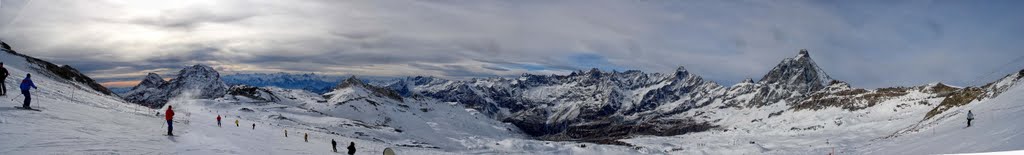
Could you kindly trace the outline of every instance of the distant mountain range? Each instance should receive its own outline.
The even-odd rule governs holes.
[[[215,98],[229,94],[274,102],[273,91],[259,91],[259,87],[270,86],[291,89],[301,89],[325,96],[310,100],[329,105],[343,105],[348,102],[359,100],[375,106],[379,103],[403,104],[403,100],[411,98],[419,102],[431,101],[457,103],[480,112],[494,119],[513,124],[525,133],[543,140],[565,140],[615,143],[619,139],[643,135],[669,136],[738,126],[793,112],[835,108],[852,111],[870,108],[882,102],[897,102],[906,104],[934,106],[920,122],[924,122],[952,107],[962,106],[976,100],[995,97],[1024,77],[1024,70],[984,86],[962,88],[936,83],[922,86],[881,88],[874,90],[854,88],[845,82],[833,79],[813,61],[808,51],[802,50],[792,57],[784,59],[758,81],[749,79],[731,86],[724,86],[706,79],[681,67],[669,73],[647,73],[635,70],[620,72],[616,71],[608,72],[596,69],[576,71],[566,75],[542,75],[526,74],[513,78],[488,78],[465,80],[452,80],[420,76],[368,82],[351,77],[338,84],[336,78],[312,74],[241,74],[222,77],[209,67],[198,65],[183,69],[172,81],[163,81],[157,74],[151,74],[123,97],[128,101],[154,107],[158,107],[187,88],[202,90],[190,94],[205,98]],[[752,120],[735,120],[729,113],[765,113]],[[942,98],[942,102],[934,105],[925,100]],[[793,128],[810,131],[821,127]],[[233,85],[254,85],[232,87],[229,91],[226,83]],[[365,96],[375,96],[376,100],[365,100]]]

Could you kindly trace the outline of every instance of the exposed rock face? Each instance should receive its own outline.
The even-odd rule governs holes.
[[[605,72],[595,69],[574,72],[568,75],[540,75],[524,74],[517,78],[499,78],[477,79],[465,81],[452,81],[427,77],[411,77],[393,82],[386,87],[398,90],[407,96],[422,96],[435,98],[443,101],[458,102],[501,120],[515,124],[527,133],[544,139],[601,141],[639,134],[660,135],[666,133],[678,134],[711,129],[713,125],[689,119],[674,119],[666,116],[705,106],[713,102],[726,91],[724,87],[695,75],[681,67],[671,74],[653,73],[644,73],[639,71],[613,72]],[[655,122],[674,122],[664,124]]]
[[[19,53],[15,51],[7,44],[1,41],[0,42],[3,51],[13,55],[23,57],[30,64],[35,66],[29,66],[30,68],[38,70],[45,76],[54,77],[70,82],[74,82],[82,84],[97,92],[107,95],[117,95],[107,88],[101,85],[91,78],[82,73],[76,69],[68,65],[59,65],[40,59]]]
[[[130,91],[124,95],[124,99],[130,102],[139,104],[153,108],[158,108],[163,106],[171,99],[177,97],[184,97],[200,99],[211,99],[221,97],[227,93],[228,87],[220,78],[220,74],[215,70],[208,66],[198,64],[193,66],[182,69],[175,78],[170,81],[165,82],[156,73],[151,73],[141,82]]]
[[[357,89],[364,89],[370,93],[370,95],[389,98],[401,102],[405,99],[397,92],[391,89],[378,87],[377,86],[369,85],[358,79],[354,76],[352,76],[343,81],[334,88],[334,90],[350,88]]]
[[[233,99],[239,100],[239,96],[247,98],[250,100],[262,102],[277,102],[283,100],[277,96],[279,94],[274,94],[275,92],[271,90],[264,88],[257,87],[244,85],[236,85],[230,87],[227,94],[232,95]]]
[[[810,57],[809,53],[805,50],[801,50],[797,56],[792,58],[786,58],[764,76],[759,82],[758,95],[749,102],[747,106],[762,106],[786,100],[790,103],[798,102],[811,93],[822,89],[833,80],[823,71],[817,65]]]

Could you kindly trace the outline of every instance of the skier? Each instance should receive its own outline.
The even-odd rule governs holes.
[[[0,64],[0,96],[5,96],[7,95],[6,86],[6,79],[8,75],[9,77],[9,73],[7,69],[3,67],[3,63],[1,61]]]
[[[971,122],[974,118],[974,114],[971,111],[970,109],[967,115],[967,127],[970,127],[971,126]]]
[[[173,109],[172,111],[172,106],[168,105],[168,107],[165,113],[165,117],[168,125],[168,128],[167,135],[172,136],[173,136],[172,129],[173,131],[173,125],[172,121],[174,113]]]
[[[336,147],[337,143],[333,138],[331,141],[333,152],[337,152],[337,148]]]
[[[237,127],[241,126],[239,125],[239,121],[237,118],[235,122],[236,123],[236,127]]]
[[[286,129],[284,131],[284,136],[287,137],[288,137],[288,133]]]
[[[254,122],[252,125],[252,130],[254,130],[256,125],[255,124]]]
[[[356,151],[356,149],[354,145],[355,145],[354,142],[351,142],[349,146],[347,147],[348,151],[348,154],[350,155],[354,155],[354,154]]]
[[[218,127],[221,127],[221,117],[219,114],[216,118]]]
[[[29,90],[29,88],[33,88],[38,89],[34,84],[30,78],[32,74],[27,74],[25,79],[22,82],[20,86],[22,93],[24,96],[23,108],[28,109],[32,109],[30,108],[31,96]]]
[[[307,142],[308,142],[308,133],[305,133],[304,136],[304,141]]]

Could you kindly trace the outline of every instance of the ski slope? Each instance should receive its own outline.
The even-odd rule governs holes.
[[[505,124],[479,116],[479,112],[459,106],[455,103],[436,103],[428,101],[414,101],[406,103],[410,110],[402,113],[400,104],[377,106],[365,101],[354,101],[339,107],[319,103],[320,96],[306,91],[269,88],[277,94],[283,93],[288,100],[271,103],[221,98],[215,100],[176,98],[169,101],[176,111],[174,136],[165,136],[166,128],[161,109],[156,110],[128,103],[117,97],[104,95],[78,83],[69,82],[41,73],[23,58],[0,52],[0,59],[12,75],[4,80],[10,95],[0,97],[0,154],[309,154],[331,154],[330,139],[338,141],[339,152],[344,152],[349,142],[355,142],[358,154],[378,154],[385,148],[391,147],[399,154],[824,154],[833,152],[840,154],[927,154],[997,152],[1024,149],[1024,127],[1019,119],[1024,117],[1024,86],[1012,85],[999,97],[982,100],[948,110],[936,119],[920,121],[925,113],[941,100],[920,94],[881,103],[868,109],[853,111],[831,108],[814,111],[796,111],[773,117],[763,118],[775,112],[790,109],[784,104],[775,104],[754,110],[719,109],[714,111],[694,111],[679,115],[704,115],[723,119],[724,128],[703,132],[672,136],[645,136],[622,140],[635,146],[602,145],[589,143],[538,141],[519,135]],[[39,89],[33,90],[33,107],[42,111],[16,109],[22,100],[17,86],[26,73],[31,73]],[[344,101],[367,96],[363,90],[351,90],[340,95],[355,95],[335,99]],[[975,126],[965,128],[965,116],[967,109],[976,113]],[[898,131],[923,122],[921,130],[896,135]],[[215,118],[218,114],[224,117],[222,127],[216,126]],[[309,133],[309,142],[303,142],[302,133]],[[908,105],[902,104],[909,102],[933,103]],[[240,120],[240,127],[234,126],[234,120]],[[284,137],[284,130],[288,130],[290,137]],[[243,108],[254,111],[244,113]]]
[[[952,117],[936,121],[936,125],[922,130],[917,133],[895,138],[890,140],[872,143],[858,149],[866,154],[890,154],[894,153],[913,154],[967,153],[1019,150],[1024,149],[1024,107],[1024,88],[1020,85],[1015,85],[1006,92],[998,97],[973,103],[947,111],[946,115],[952,115]],[[968,109],[976,115],[971,127],[966,127],[966,117]]]
[[[239,105],[221,100],[214,100],[179,98],[172,99],[169,104],[174,106],[175,113],[174,136],[165,136],[166,128],[162,109],[156,110],[128,103],[116,97],[103,95],[77,83],[67,82],[40,73],[21,58],[0,52],[0,59],[12,75],[4,81],[11,95],[0,97],[0,154],[205,154],[331,154],[330,139],[337,140],[339,152],[345,152],[349,142],[356,142],[357,154],[378,154],[388,147],[393,148],[397,154],[638,154],[638,150],[621,146],[586,144],[574,142],[554,142],[540,141],[505,135],[472,135],[457,126],[446,126],[450,124],[480,124],[467,120],[486,119],[462,117],[460,122],[444,119],[440,116],[451,117],[460,115],[431,114],[435,123],[420,122],[419,128],[403,129],[410,133],[418,133],[423,137],[459,143],[440,145],[453,148],[426,148],[414,146],[400,146],[396,144],[416,144],[409,141],[392,141],[384,137],[373,137],[373,135],[387,135],[383,129],[354,127],[323,129],[332,123],[357,122],[345,118],[304,115],[310,113],[300,110],[293,113],[278,111],[296,122],[314,122],[310,124],[282,123],[266,117],[268,113],[241,113],[235,109],[242,107],[255,109],[294,106],[290,103],[257,105]],[[33,100],[32,106],[42,111],[15,109],[22,104],[17,86],[26,73],[32,73],[34,82],[40,89],[32,90]],[[223,115],[223,127],[216,126],[215,117],[219,114]],[[464,108],[443,110],[462,113],[472,113]],[[303,142],[302,133],[309,133],[309,142]],[[355,131],[365,132],[369,136],[351,135]],[[233,126],[236,119],[240,121],[241,127]],[[290,137],[284,137],[284,130],[288,130]],[[403,137],[391,137],[398,140]]]
[[[1024,86],[1014,85],[998,97],[973,102],[964,106],[953,108],[942,114],[949,116],[936,119],[921,121],[925,113],[934,106],[915,104],[900,104],[908,102],[937,103],[943,98],[933,98],[913,95],[881,103],[874,107],[857,111],[848,111],[836,108],[829,108],[817,111],[799,111],[768,118],[762,118],[774,111],[788,109],[777,104],[752,111],[730,111],[723,109],[712,115],[726,115],[724,124],[733,124],[722,129],[669,137],[647,136],[623,140],[632,144],[671,154],[826,154],[830,153],[845,154],[937,154],[999,152],[1024,149],[1024,126],[1019,119],[1024,117]],[[919,123],[924,124],[921,130],[900,135],[896,133]],[[971,109],[976,116],[972,127],[966,128],[966,112]]]

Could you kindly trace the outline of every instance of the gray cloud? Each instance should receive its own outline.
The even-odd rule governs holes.
[[[594,67],[609,69],[636,69],[652,72],[668,72],[681,65],[705,77],[728,85],[749,77],[757,79],[784,58],[794,56],[798,49],[810,49],[814,59],[834,77],[862,87],[903,86],[942,81],[963,85],[976,85],[975,79],[991,79],[987,72],[1008,73],[1024,65],[1003,65],[1021,55],[1024,21],[1015,20],[1023,13],[1012,4],[951,2],[759,1],[388,1],[370,0],[336,1],[325,0],[261,1],[228,0],[224,1],[102,1],[38,0],[5,2],[0,8],[0,22],[11,21],[2,28],[0,38],[26,53],[73,65],[102,81],[111,81],[140,78],[150,71],[171,74],[179,68],[196,63],[212,65],[226,72],[312,72],[383,76],[427,75],[460,79],[485,76],[514,76],[522,73],[557,74]]]

